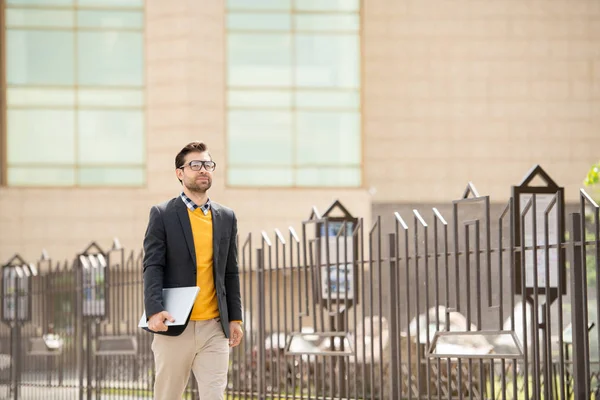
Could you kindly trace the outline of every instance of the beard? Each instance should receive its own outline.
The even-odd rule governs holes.
[[[212,180],[208,176],[206,181],[197,180],[193,179],[187,179],[184,181],[186,188],[192,192],[201,193],[203,194],[207,192],[210,188],[212,184]]]

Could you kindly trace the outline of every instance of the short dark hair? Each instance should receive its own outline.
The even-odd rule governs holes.
[[[175,158],[175,169],[180,168],[183,164],[187,155],[192,152],[205,152],[209,149],[206,144],[200,141],[194,141],[189,143],[179,151]],[[212,157],[209,152],[209,156],[212,160]]]
[[[192,152],[207,152],[208,148],[206,144],[200,141],[194,141],[189,143],[179,151],[175,158],[175,169],[180,168],[183,164],[187,155]],[[212,156],[208,153],[208,154],[212,161]],[[181,180],[178,181],[182,184]]]

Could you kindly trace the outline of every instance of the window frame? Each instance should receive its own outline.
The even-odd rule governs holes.
[[[148,187],[148,162],[147,158],[148,150],[147,101],[147,85],[146,34],[147,30],[146,17],[146,5],[144,0],[141,6],[136,6],[98,5],[82,6],[75,0],[72,5],[40,5],[36,4],[14,5],[7,4],[5,0],[0,0],[0,188],[29,189],[59,189],[63,190],[74,189],[140,189]],[[97,27],[88,27],[80,28],[76,25],[71,28],[62,28],[76,33],[81,31],[100,32],[108,32],[112,30],[122,32],[133,32],[140,33],[142,37],[142,52],[141,85],[137,87],[124,85],[95,85],[81,86],[77,81],[69,88],[64,88],[76,92],[80,90],[101,90],[112,89],[117,90],[140,89],[142,102],[141,106],[119,106],[114,108],[96,105],[89,109],[99,111],[139,110],[142,115],[143,125],[141,151],[143,156],[140,164],[135,166],[124,163],[105,163],[85,165],[75,162],[72,168],[75,175],[73,184],[65,185],[56,184],[44,185],[33,184],[29,185],[9,185],[8,178],[8,110],[7,95],[8,91],[6,41],[7,37],[6,10],[11,7],[19,9],[40,10],[66,10],[73,11],[76,19],[78,10],[129,12],[137,12],[141,14],[142,26],[138,28],[118,27],[110,26],[105,28]],[[131,184],[108,183],[104,184],[82,184],[79,178],[80,169],[87,169],[120,168],[134,167],[142,172],[143,176],[139,183]],[[77,96],[72,109],[75,113],[75,141],[79,133],[78,119],[77,114],[81,109]],[[77,70],[77,61],[78,51],[75,45],[75,67]],[[76,157],[80,150],[74,149]],[[41,168],[52,165],[41,165]]]
[[[249,33],[274,34],[286,32],[291,35],[292,45],[292,58],[294,58],[295,41],[297,32],[294,27],[294,14],[311,15],[358,15],[358,31],[302,31],[311,34],[355,34],[358,42],[358,88],[306,88],[306,90],[341,91],[357,90],[359,105],[356,111],[359,118],[359,137],[358,142],[360,157],[357,166],[359,174],[359,184],[350,186],[344,185],[335,186],[327,185],[299,185],[296,175],[290,185],[276,185],[260,184],[243,185],[231,183],[227,172],[225,178],[225,188],[233,190],[254,190],[258,189],[277,190],[349,190],[364,189],[368,186],[365,181],[365,139],[364,130],[365,124],[364,111],[364,81],[365,75],[364,62],[364,0],[358,0],[358,11],[352,11],[298,10],[295,6],[295,0],[291,0],[291,6],[289,10],[230,8],[225,0],[224,23],[225,42],[224,57],[224,105],[225,163],[227,170],[230,166],[229,151],[230,138],[229,131],[229,115],[231,110],[243,110],[249,108],[229,107],[229,92],[236,90],[246,90],[285,91],[290,93],[292,98],[292,106],[288,108],[278,108],[270,106],[261,107],[254,110],[265,111],[286,110],[292,114],[292,122],[296,122],[295,114],[302,110],[293,99],[302,87],[295,84],[288,89],[277,87],[254,87],[230,86],[228,76],[229,71],[228,46],[229,33]],[[228,29],[228,18],[230,13],[245,13],[287,13],[292,20],[292,27],[287,31]],[[291,168],[293,173],[299,169],[306,168],[319,168],[319,165],[302,165],[298,163],[295,155],[292,156]],[[297,148],[297,128],[293,126],[293,153]],[[348,166],[340,164],[333,166],[326,166],[333,168],[344,168]],[[325,109],[322,111],[343,111],[333,108],[329,110]],[[292,63],[291,67],[295,69],[296,65]]]

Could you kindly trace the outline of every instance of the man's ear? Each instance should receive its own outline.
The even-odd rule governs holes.
[[[181,169],[177,169],[175,170],[176,174],[176,178],[177,177],[179,181],[182,181],[183,177],[183,171]]]

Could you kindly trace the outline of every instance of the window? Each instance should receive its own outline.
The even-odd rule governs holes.
[[[228,44],[228,118],[227,122],[228,148],[227,180],[231,186],[324,187],[355,187],[361,185],[361,150],[359,0],[228,0],[227,38]]]
[[[143,37],[144,21],[143,0],[4,0],[3,36],[5,45],[4,64],[3,111],[5,119],[4,180],[8,186],[139,186],[145,183],[144,68]]]

